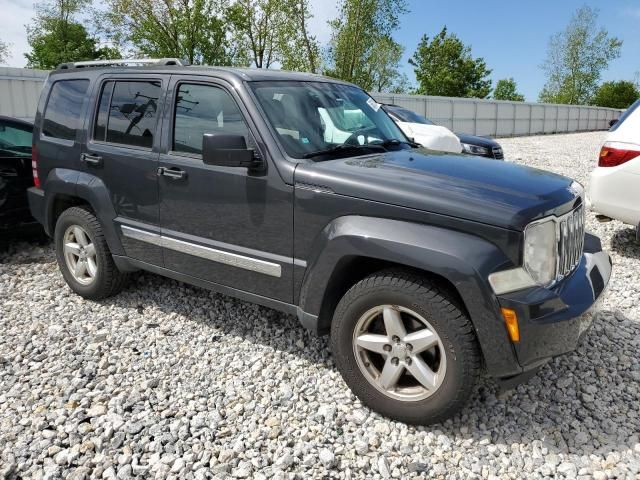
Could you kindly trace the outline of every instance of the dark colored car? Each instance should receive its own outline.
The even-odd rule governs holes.
[[[27,197],[27,189],[34,185],[31,166],[33,124],[27,121],[5,116],[0,116],[0,236],[4,231],[30,227],[38,225],[31,215]]]
[[[385,415],[411,423],[439,422],[457,412],[471,395],[482,368],[509,386],[525,379],[552,357],[574,350],[592,322],[594,307],[609,282],[611,263],[598,238],[584,233],[584,195],[581,186],[567,177],[481,157],[470,163],[466,155],[443,155],[415,147],[368,94],[356,86],[315,75],[266,70],[177,66],[121,67],[114,63],[82,69],[75,65],[53,72],[45,83],[35,123],[38,185],[28,190],[32,212],[54,238],[59,267],[71,290],[88,299],[104,299],[123,289],[129,271],[146,270],[296,315],[304,326],[321,334],[329,333],[334,360],[348,385],[363,402]]]
[[[504,159],[503,151],[499,143],[490,138],[460,133],[455,133],[461,144],[464,153],[500,160]],[[417,113],[398,105],[386,104],[382,106],[388,114],[396,121],[411,124],[436,125],[433,121]]]
[[[504,154],[501,145],[491,138],[460,133],[455,132],[460,140],[464,152],[469,154],[481,156],[498,160],[504,160]]]

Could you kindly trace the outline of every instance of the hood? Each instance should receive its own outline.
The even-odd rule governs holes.
[[[461,133],[456,133],[457,136],[462,143],[465,143],[489,148],[500,147],[500,144],[496,141],[490,138],[473,135]]]
[[[436,125],[431,125],[415,123],[398,122],[398,124],[405,134],[410,137],[416,142],[431,150],[454,153],[462,153],[462,147],[458,138],[455,134],[445,127]]]
[[[298,165],[295,172],[295,182],[321,186],[337,194],[406,207],[521,231],[530,221],[557,212],[558,207],[563,206],[576,199],[578,195],[571,187],[573,181],[569,178],[541,170],[479,157],[471,161],[466,156],[449,154],[435,154],[424,149],[398,151]]]

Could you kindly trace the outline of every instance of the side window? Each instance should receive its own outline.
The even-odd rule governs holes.
[[[193,84],[180,84],[178,87],[175,111],[173,151],[198,154],[202,154],[202,142],[204,133],[219,133],[243,135],[250,146],[252,142],[246,123],[237,105],[229,94],[220,88],[212,86]]]
[[[0,120],[0,156],[17,157],[31,156],[32,133],[32,129],[22,125],[17,125],[13,123]]]
[[[53,84],[45,110],[43,118],[43,122],[42,133],[49,137],[67,140],[75,140],[77,130],[81,122],[80,115],[82,106],[89,84],[88,80],[80,79],[82,80],[66,80],[58,81]]]
[[[108,82],[103,86],[94,132],[94,138],[112,143],[142,147],[151,148],[156,129],[158,103],[161,93],[161,84],[157,81],[118,81],[116,82]]]

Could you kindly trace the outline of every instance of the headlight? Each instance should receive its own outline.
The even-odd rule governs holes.
[[[552,219],[548,219],[530,224],[525,230],[524,241],[524,267],[538,285],[546,285],[552,282],[556,278],[557,255],[556,223]]]
[[[463,143],[461,143],[464,152],[467,153],[477,155],[487,155],[490,153],[489,152],[488,148],[480,146]]]
[[[530,223],[526,228],[524,234],[524,243],[523,266],[503,271],[491,273],[488,279],[494,291],[498,295],[531,287],[537,285],[544,286],[548,285],[556,278],[557,258],[557,229],[556,222],[551,218]]]

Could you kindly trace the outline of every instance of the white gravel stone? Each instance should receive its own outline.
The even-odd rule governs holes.
[[[134,274],[129,287],[116,297],[99,302],[86,301],[70,292],[58,271],[52,247],[19,241],[0,254],[0,477],[56,479],[69,478],[272,478],[536,478],[550,477],[637,478],[640,466],[640,250],[632,228],[617,222],[600,224],[588,213],[588,229],[597,233],[614,260],[613,276],[598,319],[577,351],[549,362],[530,382],[502,395],[491,380],[484,380],[461,415],[434,427],[418,428],[391,421],[369,411],[352,395],[336,371],[324,338],[313,337],[290,316],[150,274]],[[516,162],[569,175],[586,185],[604,137],[603,132],[500,140],[508,157]]]

